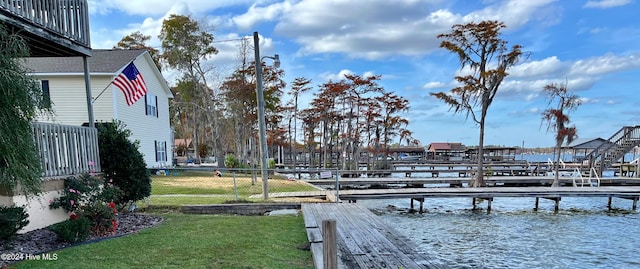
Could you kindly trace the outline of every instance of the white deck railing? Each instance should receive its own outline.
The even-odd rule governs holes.
[[[24,19],[76,42],[84,46],[89,47],[90,43],[89,32],[89,17],[87,0],[0,0],[0,9],[3,9]]]
[[[34,122],[32,126],[34,141],[40,153],[40,164],[43,170],[43,178],[75,175],[85,173],[101,171],[99,158],[97,129],[88,127],[55,124]]]

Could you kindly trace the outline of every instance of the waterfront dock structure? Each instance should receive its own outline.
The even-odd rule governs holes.
[[[362,187],[379,186],[386,187],[390,186],[411,187],[419,187],[444,185],[455,186],[462,186],[470,181],[470,178],[450,177],[424,178],[408,177],[377,177],[373,178],[339,178],[339,185],[342,187]],[[600,178],[584,176],[579,176],[571,177],[565,176],[559,177],[559,186],[577,186],[581,187],[586,186],[640,186],[640,178],[630,177],[612,177]],[[485,178],[485,183],[489,186],[550,186],[554,180],[552,176],[499,176]],[[335,178],[331,179],[310,179],[305,181],[314,185],[327,187],[335,189],[336,182]]]
[[[316,268],[324,268],[323,249],[323,242],[324,238],[323,221],[328,220],[335,220],[336,231],[336,242],[338,268],[446,268],[445,266],[435,263],[431,257],[417,251],[417,246],[408,239],[367,209],[356,204],[340,203],[321,203],[317,204],[305,203],[301,207],[314,261]]]
[[[339,202],[343,201],[356,202],[357,200],[374,199],[411,199],[412,209],[414,201],[418,201],[420,205],[419,211],[422,212],[425,199],[430,198],[472,198],[472,205],[475,210],[476,204],[476,199],[488,200],[487,211],[491,211],[492,202],[494,198],[509,197],[531,197],[536,198],[534,210],[538,209],[539,198],[553,200],[555,203],[555,211],[559,211],[559,206],[560,200],[564,197],[608,197],[608,208],[611,209],[613,198],[620,198],[632,201],[632,210],[637,210],[637,203],[640,198],[640,186],[604,186],[602,187],[503,187],[453,188],[409,188],[377,189],[339,190],[334,192],[326,191],[277,193],[269,194],[272,198],[297,197],[324,197],[329,201],[335,201]]]
[[[393,174],[401,174],[407,177],[469,177],[474,175],[477,170],[477,164],[471,163],[448,163],[440,162],[436,163],[420,161],[402,162],[395,161],[391,163],[391,169],[367,169],[363,167],[359,170],[340,170],[341,177],[387,177]],[[496,176],[545,176],[555,171],[550,163],[542,162],[512,161],[514,162],[495,162],[484,164],[484,174],[489,177]],[[323,171],[327,171],[328,169],[299,166],[295,169],[285,168],[277,168],[275,171],[282,174],[301,174],[318,175]],[[559,170],[559,174],[570,174],[575,172],[584,173],[589,173],[589,168],[580,163],[564,163]],[[612,171],[617,175],[633,175],[630,173],[626,173],[622,170],[630,168],[624,165],[622,166],[615,166]]]

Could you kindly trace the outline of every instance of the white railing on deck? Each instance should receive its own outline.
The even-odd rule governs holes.
[[[79,43],[89,48],[90,42],[88,4],[88,0],[0,0],[0,9],[4,9],[35,24],[59,34]]]
[[[575,187],[579,186],[577,181],[579,178],[580,182],[580,187],[584,187],[586,185],[590,187],[594,187],[592,186],[599,187],[600,185],[600,179],[595,168],[591,167],[588,172],[589,172],[588,178],[585,180],[584,176],[583,176],[581,171],[579,168],[575,168],[575,169],[572,175],[573,185]],[[592,176],[595,180],[595,182],[592,181]]]
[[[43,177],[54,177],[74,175],[85,173],[101,171],[99,158],[97,129],[88,127],[65,125],[47,123],[33,122],[32,126],[34,141],[40,153],[40,164],[43,170]]]

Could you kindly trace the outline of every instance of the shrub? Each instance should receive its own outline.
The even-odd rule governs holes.
[[[113,201],[119,196],[119,192],[118,188],[109,183],[105,183],[100,179],[86,174],[77,178],[71,177],[65,179],[65,188],[62,192],[61,196],[51,201],[50,208],[62,208],[71,213],[70,220],[83,219],[83,222],[62,224],[58,227],[52,228],[52,231],[56,232],[61,240],[71,242],[77,242],[73,240],[82,240],[87,237],[80,232],[93,232],[95,235],[102,236],[108,235],[115,232],[117,226],[115,204]],[[85,229],[84,220],[89,224]],[[77,229],[84,229],[80,231]]]
[[[140,200],[150,195],[151,191],[151,179],[142,155],[138,150],[138,141],[134,142],[128,141],[131,134],[121,122],[115,121],[112,123],[98,125],[98,135],[101,166],[105,177],[122,191],[122,195],[115,202],[121,205]]]
[[[73,243],[85,241],[89,236],[89,232],[91,224],[90,220],[84,217],[81,217],[73,213],[69,219],[64,221],[53,225],[48,228],[56,234],[61,241]]]
[[[65,179],[61,197],[56,198],[50,202],[50,207],[55,209],[62,208],[67,212],[77,212],[84,209],[82,208],[97,202],[105,204],[117,200],[121,193],[121,191],[110,183],[106,182],[99,178],[86,174],[84,174],[78,177],[69,177]]]
[[[24,208],[20,207],[8,207],[0,206],[0,240],[5,240],[10,238],[14,236],[18,231],[24,227],[29,223],[28,218],[28,214]]]
[[[240,168],[240,163],[238,159],[232,154],[228,154],[225,159],[224,163],[225,167],[230,168]]]
[[[115,233],[117,227],[116,216],[115,204],[113,203],[106,204],[97,202],[89,205],[84,209],[82,217],[83,217],[89,220],[91,224],[91,228],[95,235],[104,236]]]
[[[276,163],[274,159],[273,158],[269,158],[268,161],[268,168],[271,169],[275,169],[276,165]]]

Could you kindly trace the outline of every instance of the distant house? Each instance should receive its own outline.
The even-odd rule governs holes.
[[[169,87],[147,51],[143,50],[92,50],[92,57],[88,58],[94,114],[96,122],[111,122],[114,118],[123,122],[132,133],[130,139],[139,141],[139,151],[144,155],[144,159],[148,168],[161,167],[171,164],[173,139],[169,121],[169,113],[168,100],[173,97]],[[87,124],[87,105],[82,59],[78,57],[37,57],[27,59],[27,65],[41,82],[44,95],[49,97],[54,116],[41,118],[37,121],[77,125]],[[111,83],[132,61],[146,82],[147,93],[129,107],[122,92],[118,87]]]
[[[427,159],[434,160],[457,161],[461,161],[465,156],[465,151],[468,148],[461,143],[438,142],[434,142],[429,145],[427,149]]]
[[[602,138],[583,138],[574,140],[572,143],[562,147],[562,149],[569,150],[573,152],[573,157],[574,161],[582,161],[583,158],[594,150],[602,145],[607,143],[611,144],[612,143]]]
[[[187,139],[179,138],[178,139],[174,139],[174,147],[175,147],[174,151],[177,157],[178,156],[186,156],[194,152],[193,151],[192,139],[188,138]]]

